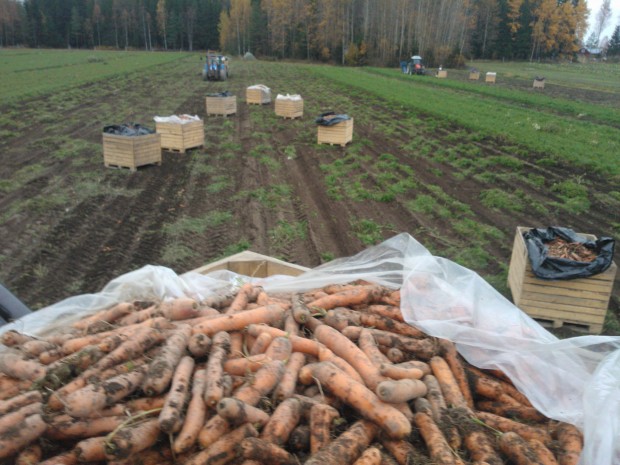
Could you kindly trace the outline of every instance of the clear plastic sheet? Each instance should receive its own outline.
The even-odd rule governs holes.
[[[264,279],[254,279],[225,271],[202,275],[191,272],[179,275],[164,267],[148,266],[114,279],[100,293],[73,297],[36,312],[0,329],[0,333],[12,328],[34,335],[64,326],[69,322],[119,301],[139,299],[163,299],[184,296],[201,299],[215,293],[222,293],[250,281],[262,285],[270,292],[304,291],[329,284],[342,283],[363,279],[394,288],[401,288],[401,309],[407,322],[434,336],[453,340],[466,360],[479,367],[502,369],[542,413],[554,419],[574,424],[584,432],[585,442],[580,465],[620,465],[620,337],[602,336],[585,336],[559,340],[498,293],[477,274],[448,260],[434,256],[410,235],[403,233],[351,257],[334,260],[297,277],[277,276]]]

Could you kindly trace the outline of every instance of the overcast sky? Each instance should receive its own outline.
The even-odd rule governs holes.
[[[611,37],[614,29],[620,22],[620,0],[611,0],[610,4],[612,12],[612,14],[606,28],[601,35],[601,37],[606,36]],[[586,40],[589,35],[603,0],[586,0],[586,2],[590,11],[589,22],[590,26],[585,38]]]

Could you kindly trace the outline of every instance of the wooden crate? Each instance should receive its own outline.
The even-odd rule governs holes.
[[[204,122],[200,119],[183,123],[156,122],[156,132],[161,135],[161,145],[162,149],[184,153],[189,149],[200,147],[204,145]]]
[[[495,83],[496,81],[496,73],[494,72],[488,72],[486,73],[485,82],[488,83]]]
[[[437,73],[436,77],[441,78],[447,78],[447,70],[438,70]]]
[[[222,97],[213,97],[207,96],[205,104],[206,104],[206,111],[207,115],[219,115],[226,116],[238,113],[237,112],[237,97],[233,95],[234,96]]]
[[[303,99],[275,99],[275,114],[282,117],[287,118],[299,118],[303,116]]]
[[[534,79],[533,84],[533,88],[537,88],[544,89],[545,85],[545,81],[544,80],[540,80]]]
[[[511,290],[514,303],[529,315],[543,324],[558,328],[565,325],[581,329],[593,334],[599,334],[602,330],[611,295],[617,268],[614,262],[605,272],[586,278],[552,281],[540,279],[533,274],[524,239],[522,234],[532,229],[527,227],[518,227],[516,231],[508,275],[508,285]],[[588,239],[595,240],[595,236],[587,234],[579,234]]]
[[[126,136],[103,133],[103,143],[104,165],[110,167],[128,168],[132,171],[136,171],[138,167],[151,164],[160,165],[162,160],[161,149],[161,135],[157,133],[137,136]]]
[[[480,76],[480,73],[478,72],[470,72],[469,75],[468,79],[471,80],[479,80]]]
[[[309,270],[308,268],[280,260],[250,251],[245,251],[203,266],[191,271],[205,274],[219,270],[228,270],[246,276],[261,278],[277,275],[282,275],[297,276]]]
[[[352,118],[330,126],[318,125],[318,144],[325,144],[346,146],[346,144],[352,141],[353,131],[353,118]]]
[[[260,105],[265,104],[269,104],[271,101],[271,94],[270,90],[257,88],[246,88],[246,102],[249,104],[256,104]]]

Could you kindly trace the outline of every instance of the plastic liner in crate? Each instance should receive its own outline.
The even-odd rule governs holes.
[[[156,132],[154,130],[141,125],[136,123],[127,123],[129,124],[111,125],[105,126],[103,129],[103,133],[108,134],[127,136],[137,136],[150,134],[154,134]]]
[[[320,114],[315,120],[315,124],[323,126],[330,126],[352,119],[348,115],[344,114],[337,114],[331,111]]]
[[[602,237],[595,240],[591,240],[577,234],[572,229],[561,227],[549,227],[545,228],[534,228],[523,234],[532,270],[535,276],[541,279],[554,280],[565,280],[589,277],[607,270],[613,261],[615,242],[613,238],[607,237]],[[584,246],[595,254],[595,258],[591,261],[584,261],[568,258],[553,257],[549,253],[548,244],[558,238],[570,243],[576,243]]]

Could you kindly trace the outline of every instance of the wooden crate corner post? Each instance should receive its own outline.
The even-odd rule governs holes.
[[[535,276],[532,270],[523,234],[532,228],[518,226],[516,231],[509,268],[508,279],[508,286],[511,291],[515,305],[542,324],[550,325],[554,328],[559,328],[565,325],[584,330],[592,334],[599,334],[602,330],[611,295],[617,268],[615,262],[604,272],[585,278],[566,280],[544,280]],[[595,240],[595,236],[588,234],[579,234],[588,239]]]
[[[183,153],[187,150],[204,146],[204,123],[202,119],[183,122],[156,122],[156,132],[161,135],[161,148],[165,150]]]
[[[318,144],[323,144],[338,145],[345,147],[348,143],[352,141],[353,133],[353,118],[351,118],[329,126],[321,125],[317,125],[318,129],[317,138]]]
[[[132,171],[136,171],[138,167],[151,164],[160,165],[162,160],[161,149],[161,135],[156,133],[143,135],[131,136],[103,133],[102,141],[103,145],[103,149],[104,167],[128,168]]]

